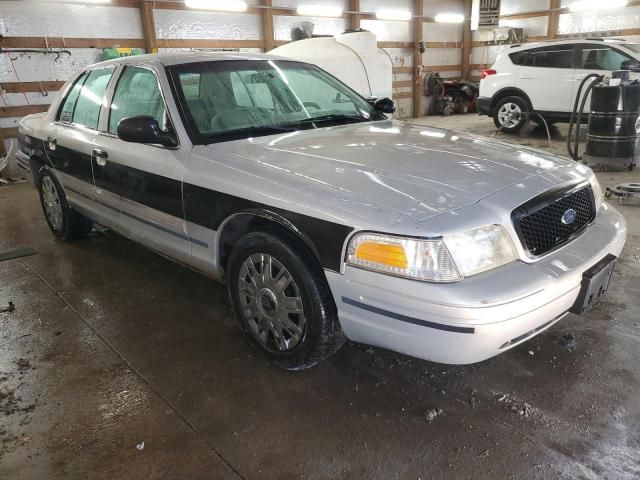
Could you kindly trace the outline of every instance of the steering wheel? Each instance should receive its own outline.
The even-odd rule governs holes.
[[[305,102],[302,103],[306,107],[310,107],[314,108],[318,110],[321,110],[321,108],[317,103],[309,101]]]

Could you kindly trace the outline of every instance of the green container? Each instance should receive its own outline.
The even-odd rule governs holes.
[[[109,60],[124,57],[144,54],[144,50],[139,48],[103,48],[102,60]]]

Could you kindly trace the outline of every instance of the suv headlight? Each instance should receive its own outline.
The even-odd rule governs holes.
[[[590,183],[593,193],[595,201],[596,213],[604,203],[604,194],[601,186],[595,174],[593,174],[590,179]]]
[[[374,233],[366,233],[356,234],[349,243],[347,254],[347,264],[379,272],[418,280],[434,282],[453,282],[461,280],[466,276],[477,274],[503,265],[516,259],[518,254],[508,233],[500,226],[492,225],[474,230],[437,239],[417,239]]]

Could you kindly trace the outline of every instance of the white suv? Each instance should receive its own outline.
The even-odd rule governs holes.
[[[575,95],[582,79],[590,73],[608,74],[614,70],[636,69],[640,63],[640,44],[632,43],[619,39],[581,39],[536,43],[515,46],[504,51],[498,57],[492,67],[481,72],[480,93],[477,103],[477,111],[482,115],[492,116],[496,126],[506,132],[516,133],[530,120],[541,122],[539,115],[549,122],[568,122],[573,108]]]

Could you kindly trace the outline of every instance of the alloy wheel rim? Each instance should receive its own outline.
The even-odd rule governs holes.
[[[509,102],[501,106],[498,112],[498,119],[501,125],[504,127],[510,128],[516,126],[519,122],[521,117],[522,111],[519,105]]]
[[[268,348],[283,352],[292,350],[300,343],[304,336],[306,323],[301,293],[290,272],[276,258],[264,253],[257,253],[248,257],[241,266],[237,284],[241,307],[241,314],[248,325],[251,333],[259,342]]]
[[[63,214],[61,202],[56,188],[52,180],[49,176],[45,176],[42,180],[42,200],[46,216],[49,220],[52,226],[57,230],[61,228],[63,221]]]

